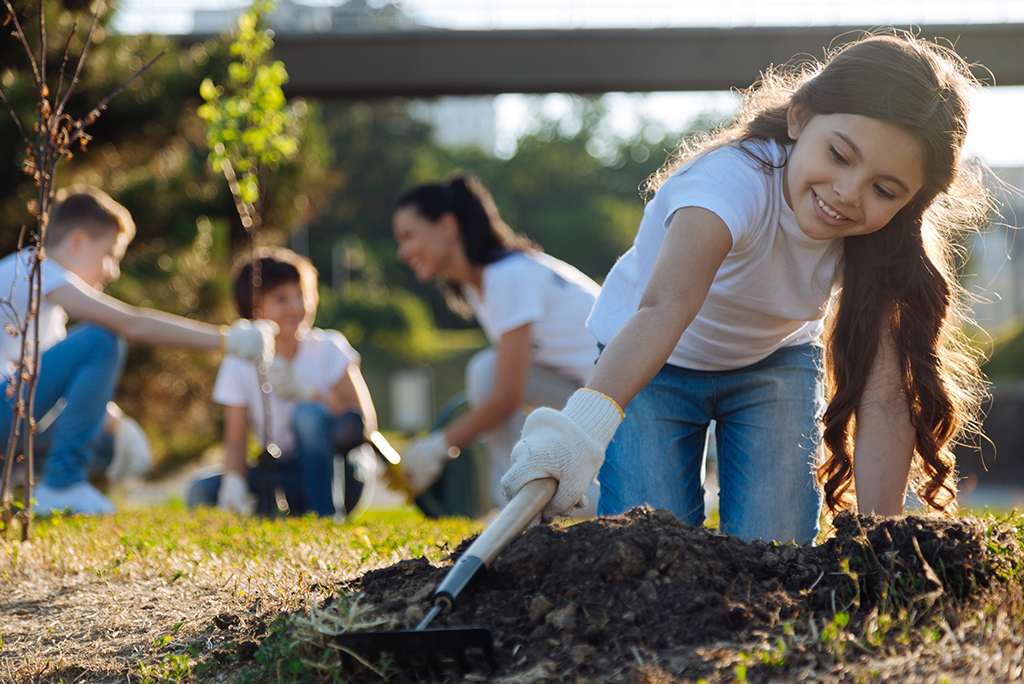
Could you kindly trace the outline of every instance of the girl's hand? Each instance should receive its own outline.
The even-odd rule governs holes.
[[[266,377],[272,388],[273,392],[286,401],[299,402],[307,402],[316,398],[317,392],[300,378],[296,376],[291,363],[277,356],[268,368]]]
[[[437,481],[440,477],[448,460],[459,455],[458,449],[451,446],[443,430],[439,430],[424,437],[415,439],[402,455],[401,465],[402,473],[409,490],[414,498],[419,495]]]
[[[512,466],[501,480],[503,495],[509,501],[530,481],[549,477],[557,479],[559,483],[555,495],[541,513],[542,522],[550,522],[556,518],[569,516],[574,508],[584,508],[588,503],[584,493],[596,475],[603,461],[605,451],[624,416],[617,403],[602,393],[582,388],[574,394],[561,412],[548,408],[540,408],[531,413],[525,423],[521,439],[514,448],[512,455]]]
[[[277,326],[272,322],[260,320],[252,321],[245,319],[239,319],[224,332],[226,351],[241,359],[255,363],[260,363],[272,359],[274,355],[275,344],[274,337],[277,332]]]
[[[255,498],[250,492],[245,478],[235,471],[227,470],[222,474],[220,486],[218,492],[217,507],[226,511],[243,514],[251,514],[255,507]]]

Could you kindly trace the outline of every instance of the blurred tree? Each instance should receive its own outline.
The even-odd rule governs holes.
[[[204,122],[196,115],[201,81],[207,76],[223,81],[230,59],[223,41],[214,40],[182,48],[177,42],[158,36],[121,36],[100,28],[68,111],[82,115],[118,84],[164,48],[169,54],[113,101],[109,108],[89,130],[94,139],[89,148],[58,168],[58,186],[85,183],[102,188],[131,212],[139,230],[122,263],[122,278],[107,289],[109,293],[128,302],[215,322],[235,318],[227,288],[235,252],[248,242],[223,177],[208,170]],[[214,355],[132,346],[118,400],[128,413],[136,417],[153,440],[159,469],[195,455],[218,438],[216,417],[210,410],[209,396],[218,359]],[[299,100],[292,104],[305,122],[301,132],[301,152],[282,169],[266,204],[264,233],[268,241],[282,242],[294,227],[309,221],[328,193],[327,172],[332,157],[319,122],[319,107]],[[25,152],[8,116],[0,121],[0,219],[5,227],[0,233],[0,254],[13,250],[21,224],[29,222],[27,203],[35,195],[34,183],[20,171]],[[20,111],[34,106],[27,79],[11,38],[0,43],[0,80],[15,97],[14,107]],[[68,36],[75,21],[88,27],[88,4],[79,0],[47,0],[45,7],[48,30],[57,35]],[[30,24],[39,4],[25,1],[16,8]],[[65,42],[51,40],[49,61],[54,64]],[[73,39],[70,52],[81,50]],[[105,28],[110,15],[100,19]]]

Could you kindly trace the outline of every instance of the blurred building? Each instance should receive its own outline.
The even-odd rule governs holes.
[[[344,4],[325,6],[304,5],[290,0],[279,0],[269,18],[269,25],[277,33],[346,33],[350,34],[385,31],[428,30],[433,28],[417,23],[394,2],[371,3],[366,0],[350,0]],[[453,96],[415,102],[410,110],[414,116],[433,126],[436,145],[451,148],[472,146],[491,151],[495,143],[495,115],[494,98],[489,96],[457,97]],[[232,29],[237,23],[239,16],[250,6],[246,5],[224,9],[195,9],[193,34],[216,35]]]
[[[270,16],[270,24],[276,33],[351,33],[416,29],[425,30],[431,28],[416,23],[394,3],[371,4],[364,0],[350,0],[346,3],[328,6],[320,5],[314,6],[297,3],[290,0],[279,0]],[[234,8],[194,10],[194,34],[218,34],[233,27],[241,14],[249,8],[249,3]]]

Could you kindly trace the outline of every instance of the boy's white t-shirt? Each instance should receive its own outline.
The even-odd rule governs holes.
[[[0,369],[5,380],[10,380],[14,365],[21,359],[21,334],[10,335],[8,331],[19,330],[25,319],[30,291],[29,272],[32,253],[31,249],[24,249],[0,259],[0,326],[4,328],[0,332]],[[76,275],[66,270],[52,259],[47,258],[42,261],[41,283],[41,301],[38,315],[40,350],[44,351],[66,338],[67,315],[63,308],[50,301],[46,296],[58,287],[73,282],[84,288],[90,287]],[[30,327],[29,332],[30,345],[35,333]]]
[[[802,232],[784,196],[784,165],[789,149],[773,140],[744,143],[773,163],[774,171],[767,174],[759,162],[735,145],[714,149],[692,161],[667,179],[647,206],[634,243],[609,272],[587,325],[601,343],[606,344],[637,310],[674,212],[684,207],[700,207],[711,211],[724,221],[733,237],[733,246],[719,270],[701,309],[680,339],[667,362],[680,367],[708,371],[740,368],[758,362],[780,348],[817,341],[823,332],[823,322],[831,297],[838,287],[837,270],[842,240],[813,240]]]
[[[492,345],[497,347],[503,334],[527,324],[532,324],[533,347],[531,357],[533,363],[552,368],[584,385],[594,366],[598,353],[596,341],[584,324],[601,289],[596,283],[576,268],[543,252],[514,252],[484,267],[480,292],[471,286],[465,288],[466,295],[482,328]]]
[[[320,394],[328,394],[347,372],[350,364],[360,364],[360,357],[341,332],[312,328],[301,338],[296,355],[291,362],[295,375]],[[219,369],[212,394],[214,402],[227,406],[248,408],[249,427],[261,444],[264,438],[264,407],[258,372],[254,364],[232,355],[226,355]],[[286,454],[296,449],[291,427],[292,418],[297,403],[285,400],[271,391],[271,439]]]

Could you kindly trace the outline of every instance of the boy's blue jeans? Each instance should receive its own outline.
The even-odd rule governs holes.
[[[666,365],[626,408],[626,417],[613,438],[598,477],[601,487],[598,514],[616,514],[642,504],[669,509],[684,521],[697,526],[704,522],[704,461],[710,420],[716,420],[721,530],[742,538],[811,543],[818,533],[822,498],[814,476],[821,440],[820,420],[826,407],[821,371],[822,346],[810,344],[783,348],[756,364],[731,371],[705,372]]]
[[[94,451],[99,441],[107,403],[113,399],[126,360],[126,345],[123,339],[105,328],[91,323],[82,323],[71,328],[66,338],[42,353],[34,407],[35,420],[41,419],[62,397],[68,402],[54,423],[46,430],[35,435],[34,444],[36,453],[46,453],[42,481],[50,487],[62,488],[86,481],[88,470],[95,456]],[[2,385],[7,408],[0,410],[0,433],[5,445],[10,433],[13,414],[14,398],[6,398],[7,380]],[[20,443],[24,444],[25,425]]]
[[[321,517],[334,515],[336,510],[333,497],[334,459],[336,454],[344,455],[351,449],[364,442],[362,416],[354,411],[335,416],[323,405],[313,401],[297,405],[291,422],[297,448],[294,452],[282,455],[274,464],[278,484],[285,494],[291,514],[298,515],[314,511]],[[189,505],[216,505],[221,475],[217,474],[198,479],[190,487],[187,498]],[[354,477],[354,466],[346,460],[344,507],[351,511],[358,501],[364,484]],[[256,467],[249,472],[249,489],[256,492],[257,476]]]

